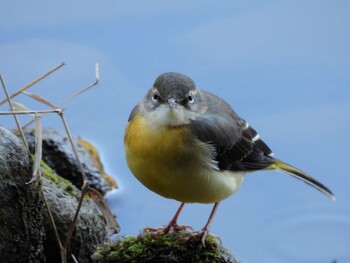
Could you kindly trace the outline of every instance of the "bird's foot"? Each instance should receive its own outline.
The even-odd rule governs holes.
[[[195,239],[201,240],[203,247],[205,247],[205,242],[207,237],[210,237],[214,239],[215,240],[219,240],[220,243],[222,243],[220,237],[219,237],[215,235],[209,234],[209,229],[205,228],[202,229],[198,231],[195,231],[191,233],[190,233],[186,236],[184,240],[186,241],[192,238],[197,238]]]
[[[167,226],[159,228],[145,228],[144,231],[155,235],[160,234],[170,234],[175,232],[186,231],[189,229],[193,232],[193,228],[191,226],[185,225],[179,225],[176,223],[169,223]]]
[[[191,226],[187,225],[179,225],[175,223],[176,224],[169,224],[165,227],[163,232],[166,233],[170,233],[183,231],[187,231],[188,229],[192,231],[193,231],[193,228]]]

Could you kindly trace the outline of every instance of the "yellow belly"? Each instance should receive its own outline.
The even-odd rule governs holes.
[[[150,129],[145,118],[138,116],[133,118],[126,128],[125,135],[125,145],[126,157],[129,168],[138,180],[148,188],[162,196],[184,202],[212,203],[220,201],[226,198],[235,192],[239,187],[243,179],[244,173],[236,173],[229,171],[221,171],[213,169],[208,163],[212,157],[205,144],[189,136],[189,131],[187,126],[161,128],[155,129]]]

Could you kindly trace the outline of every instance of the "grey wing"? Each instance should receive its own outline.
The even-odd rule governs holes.
[[[216,151],[215,158],[221,170],[246,171],[251,171],[263,169],[274,163],[275,159],[271,157],[272,153],[270,149],[260,138],[256,131],[244,120],[239,117],[226,102],[214,95],[204,91],[202,91],[208,102],[208,110],[191,123],[191,129],[193,134],[201,141],[213,145]]]
[[[130,119],[133,119],[134,115],[135,117],[137,113],[138,114],[140,110],[140,108],[139,104],[135,106],[131,112],[128,119],[128,122],[132,120]]]

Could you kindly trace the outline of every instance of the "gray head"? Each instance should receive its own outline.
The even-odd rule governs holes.
[[[192,120],[197,116],[206,110],[206,103],[203,99],[202,93],[200,91],[196,86],[193,80],[185,75],[173,72],[170,72],[159,75],[151,88],[148,92],[143,100],[137,109],[142,114],[149,116],[149,117],[160,125],[166,125],[175,126],[189,123]]]
[[[187,97],[190,93],[196,89],[196,86],[193,80],[185,75],[179,73],[171,72],[166,73],[161,74],[163,75],[158,76],[154,83],[153,87],[157,89],[159,97],[166,101],[171,98],[172,98],[179,102],[179,103]]]

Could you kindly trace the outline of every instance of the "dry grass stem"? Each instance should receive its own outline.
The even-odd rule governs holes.
[[[16,115],[34,115],[34,120],[24,126],[26,127],[35,121],[35,149],[33,169],[33,178],[27,183],[31,183],[39,179],[40,181],[41,169],[40,165],[42,158],[42,128],[41,119],[44,114],[58,114],[64,127],[65,131],[70,143],[80,170],[83,182],[81,193],[74,217],[67,234],[65,238],[65,242],[62,244],[52,215],[42,189],[41,190],[41,194],[45,203],[58,245],[60,249],[61,261],[63,263],[67,263],[67,249],[75,228],[83,201],[85,194],[89,193],[89,194],[105,217],[109,232],[115,233],[119,231],[120,228],[102,195],[94,189],[90,188],[85,172],[79,157],[67,123],[64,116],[64,110],[59,108],[59,106],[80,95],[95,86],[99,83],[99,68],[97,63],[95,67],[95,81],[91,84],[56,104],[50,102],[39,95],[27,92],[26,90],[40,81],[66,64],[63,62],[11,95],[9,95],[5,84],[1,75],[0,78],[4,91],[6,95],[6,99],[0,101],[0,105],[6,102],[8,102],[10,106],[10,111],[0,111],[0,115],[13,115],[19,132],[26,148],[29,152],[28,144],[24,136],[23,130]],[[23,94],[28,96],[51,108],[47,110],[32,110],[21,104],[12,102],[11,99],[20,94]],[[76,258],[72,255],[74,262],[77,262]]]

